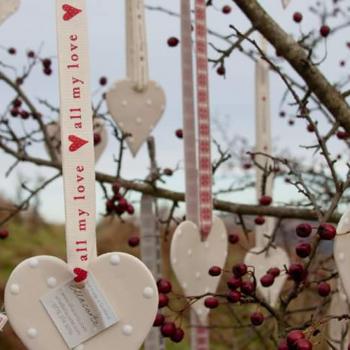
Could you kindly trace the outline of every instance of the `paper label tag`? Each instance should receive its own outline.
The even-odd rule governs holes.
[[[88,280],[84,288],[77,287],[74,281],[70,281],[52,291],[41,298],[41,302],[70,349],[74,348],[100,333],[118,322],[119,320],[118,316],[114,313],[113,309],[106,299],[92,274],[90,272]]]
[[[1,313],[0,314],[0,331],[2,331],[5,326],[6,325],[8,321],[8,317],[5,314]]]

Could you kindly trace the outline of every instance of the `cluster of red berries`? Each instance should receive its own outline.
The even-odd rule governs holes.
[[[311,342],[306,337],[304,333],[300,330],[294,330],[289,332],[286,339],[282,339],[279,344],[278,346],[278,350],[312,350],[313,346]]]
[[[181,327],[177,327],[175,323],[171,321],[167,321],[164,315],[159,311],[156,316],[155,320],[153,324],[154,327],[160,327],[161,335],[166,338],[170,338],[173,342],[177,343],[181,342],[184,338],[185,333]],[[157,281],[157,286],[159,294],[159,310],[169,305],[169,299],[168,294],[172,292],[172,287],[171,282],[163,278],[162,278]]]
[[[272,286],[275,281],[275,279],[279,276],[281,272],[279,268],[277,267],[272,267],[267,271],[265,275],[264,275],[260,278],[260,282],[262,286],[267,288],[268,287]]]
[[[111,214],[114,213],[118,215],[119,216],[123,215],[124,213],[128,213],[129,215],[133,215],[135,211],[135,210],[132,204],[127,201],[120,192],[121,186],[120,188],[120,183],[116,182],[112,185],[113,194],[114,194],[112,198],[107,200],[106,205],[106,210],[107,214]]]
[[[332,240],[335,238],[336,234],[336,228],[332,225],[328,223],[323,223],[319,225],[317,229],[317,233],[320,239],[325,240]],[[296,234],[300,237],[305,238],[310,236],[312,232],[313,229],[311,225],[307,223],[301,223],[303,224],[299,224],[296,228]]]
[[[22,102],[19,98],[15,98],[17,99],[13,100],[11,110],[10,108],[10,113],[12,117],[20,117],[24,120],[28,119],[31,115],[32,116],[35,118],[37,118],[41,116],[38,114],[33,114],[22,108],[23,103]]]
[[[324,24],[320,27],[319,31],[320,35],[325,38],[329,35],[331,30],[329,26],[325,24]],[[301,23],[303,19],[303,16],[301,12],[294,12],[293,17],[294,22],[299,23]]]
[[[44,58],[46,59],[42,59],[43,73],[46,75],[50,76],[52,73],[52,60],[49,58]]]

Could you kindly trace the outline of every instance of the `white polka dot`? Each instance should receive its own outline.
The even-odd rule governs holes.
[[[20,292],[20,288],[18,284],[12,284],[10,288],[10,291],[12,295],[18,295]]]
[[[27,335],[31,338],[33,339],[37,337],[38,333],[38,332],[35,328],[31,328],[27,330]]]
[[[187,283],[185,282],[182,283],[182,288],[185,289],[187,289]]]
[[[347,298],[345,294],[344,293],[340,293],[340,297],[343,301],[347,301]]]
[[[192,252],[193,253],[191,249],[188,249],[187,254],[188,256],[192,256]]]
[[[128,325],[124,325],[122,329],[123,334],[127,336],[130,336],[133,332],[133,328],[132,326],[127,324]]]
[[[146,287],[143,292],[143,296],[147,299],[149,299],[153,298],[154,294],[155,294],[153,288],[149,287]]]
[[[196,272],[195,277],[197,278],[195,279],[200,279],[201,275],[201,273],[200,272]]]
[[[209,248],[210,246],[209,242],[206,241],[204,244],[205,248]]]
[[[150,106],[152,105],[152,100],[150,99],[149,98],[146,102],[147,105]]]
[[[57,285],[57,281],[55,277],[49,277],[47,280],[47,285],[51,288],[55,288]]]
[[[136,121],[139,125],[140,124],[142,123],[142,118],[137,118]]]
[[[178,229],[177,231],[177,235],[180,236],[182,236],[183,233],[181,229]]]
[[[201,309],[197,309],[196,311],[198,315],[202,315],[203,314],[203,310]]]
[[[172,263],[174,266],[177,262],[177,259],[173,258],[175,259],[172,259]]]
[[[222,234],[221,239],[222,240],[226,240],[227,239],[227,235],[226,234]]]
[[[128,103],[127,100],[123,100],[122,102],[122,106],[125,107],[129,104]]]
[[[345,257],[345,254],[342,252],[341,251],[338,255],[338,257],[340,261],[344,261]]]
[[[205,288],[205,293],[209,293],[210,292],[210,288],[208,287]]]
[[[117,254],[113,254],[110,258],[110,263],[115,266],[119,265],[121,261],[120,256]]]
[[[30,259],[28,263],[29,267],[33,268],[37,268],[39,264],[39,260],[37,258],[33,258],[31,259]]]

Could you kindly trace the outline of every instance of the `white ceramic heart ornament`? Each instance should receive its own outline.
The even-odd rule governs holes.
[[[332,318],[329,322],[328,327],[328,333],[329,341],[333,347],[329,346],[329,350],[344,350],[348,347],[350,337],[349,326],[349,321],[346,319],[340,320],[336,318]],[[349,305],[345,294],[343,288],[339,279],[338,280],[338,292],[333,294],[330,306],[328,312],[329,315],[336,316],[340,316],[349,313]]]
[[[108,301],[119,319],[117,323],[104,331],[101,334],[74,348],[78,350],[114,349],[133,350],[139,349],[152,326],[158,306],[158,298],[157,287],[152,275],[138,259],[130,255],[122,253],[109,253],[99,257],[91,262],[89,271],[94,276]],[[71,279],[71,271],[65,262],[57,258],[49,256],[39,256],[24,261],[12,272],[5,290],[5,307],[12,326],[28,350],[47,350],[48,348],[58,350],[66,350],[68,347],[54,325],[39,299],[58,286],[63,284]]]
[[[226,229],[222,220],[214,216],[212,228],[206,240],[202,242],[200,232],[197,226],[191,222],[187,221],[180,224],[176,230],[172,239],[171,248],[171,264],[177,278],[186,296],[191,297],[200,296],[206,293],[215,293],[220,281],[220,277],[213,277],[208,274],[210,267],[214,266],[224,267],[227,255],[228,243]],[[202,324],[206,324],[209,311],[204,305],[203,298],[192,305],[192,306]]]
[[[94,126],[94,133],[98,134],[100,138],[100,142],[94,146],[95,152],[95,157],[96,163],[100,159],[107,146],[108,140],[108,134],[106,129],[102,120],[94,119],[93,128]],[[46,125],[46,130],[50,141],[55,151],[58,161],[62,162],[61,157],[61,146],[60,131],[60,127],[58,123],[54,122]]]
[[[144,142],[146,141],[149,135],[155,127],[165,111],[166,99],[165,94],[162,88],[154,81],[149,81],[146,87],[141,91],[135,90],[135,86],[133,80],[124,80],[116,83],[107,94],[106,99],[109,111],[118,126],[123,132],[132,135],[126,139],[126,141],[134,157]]]
[[[9,17],[17,11],[20,5],[20,0],[1,0],[0,3],[0,24],[1,24]]]
[[[335,261],[344,290],[344,291],[347,296],[348,300],[350,300],[350,276],[349,271],[350,261],[350,257],[349,253],[350,249],[350,209],[348,209],[343,215],[340,220],[337,227],[337,234],[335,238],[334,245],[334,253],[333,253]]]

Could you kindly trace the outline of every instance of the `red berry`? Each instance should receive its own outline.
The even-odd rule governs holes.
[[[105,86],[106,85],[108,81],[106,77],[101,77],[99,81],[99,83],[101,86]]]
[[[324,240],[333,240],[336,235],[336,229],[333,225],[326,223],[322,223],[318,228],[317,232],[320,238]]]
[[[166,322],[162,325],[161,330],[161,332],[164,337],[170,337],[175,333],[176,329],[176,327],[174,323],[172,322]]]
[[[218,75],[223,76],[225,75],[226,70],[224,66],[222,65],[220,65],[217,69],[216,71]]]
[[[295,264],[291,264],[288,270],[288,273],[291,278],[296,282],[302,282],[307,276],[307,272],[302,264],[294,263]]]
[[[295,346],[296,350],[312,350],[313,347],[311,342],[309,340],[305,339],[299,339],[295,344]]]
[[[241,285],[241,292],[247,295],[252,295],[255,291],[255,287],[256,289],[255,283],[254,283],[250,281],[243,281]]]
[[[176,328],[175,332],[170,336],[172,337],[170,337],[172,341],[176,343],[180,343],[183,340],[184,336],[184,331],[180,328]]]
[[[214,297],[208,297],[204,300],[204,304],[207,308],[212,309],[214,309],[218,307],[219,303],[218,299]]]
[[[20,114],[21,118],[25,120],[29,118],[30,115],[28,111],[23,110],[19,112],[21,113]]]
[[[163,171],[163,174],[167,176],[172,176],[173,174],[173,170],[169,168],[165,168]]]
[[[224,7],[223,5],[222,11],[224,14],[228,14],[231,13],[232,8],[230,7],[232,6],[226,5]]]
[[[17,51],[16,50],[16,49],[12,47],[8,49],[8,53],[11,55],[15,55]]]
[[[265,222],[265,218],[262,216],[257,216],[254,221],[255,221],[255,224],[258,225],[263,225]]]
[[[310,224],[306,223],[301,223],[303,224],[299,224],[296,228],[296,233],[299,237],[303,237],[304,238],[310,236],[310,235],[312,231],[312,226]]]
[[[296,253],[299,257],[304,258],[308,257],[310,254],[312,249],[311,244],[304,242],[300,243],[298,243],[296,247]]]
[[[50,76],[52,73],[52,69],[49,67],[46,68],[45,67],[43,71],[45,75]]]
[[[222,270],[219,266],[212,266],[209,270],[209,275],[212,276],[219,276],[221,274]]]
[[[302,21],[303,17],[302,13],[298,12],[295,12],[293,15],[293,19],[296,23],[300,23]]]
[[[22,103],[22,102],[21,100],[17,98],[18,99],[15,99],[12,103],[13,107],[17,108],[21,107]]]
[[[246,274],[248,270],[247,265],[243,263],[240,263],[233,266],[232,271],[234,275],[236,278],[240,278]]]
[[[322,25],[320,29],[320,35],[323,37],[327,37],[329,35],[330,31],[330,27],[327,25]]]
[[[338,139],[343,140],[348,139],[350,135],[347,131],[339,130],[338,130],[336,134],[336,135]]]
[[[267,274],[263,276],[262,276],[260,280],[261,285],[264,287],[271,287],[269,286],[273,285],[275,279],[273,275],[271,274]]]
[[[157,313],[156,317],[153,324],[154,327],[159,327],[164,324],[165,320],[164,314],[163,316],[161,313]]]
[[[255,312],[253,313],[252,313],[250,317],[251,323],[255,326],[260,326],[264,321],[264,315],[260,312]]]
[[[237,278],[233,276],[229,278],[227,282],[227,285],[230,290],[235,290],[241,287],[242,282],[240,278]]]
[[[10,111],[11,116],[13,117],[17,117],[20,113],[19,109],[17,108],[12,108]]]
[[[307,127],[307,131],[310,132],[310,133],[315,131],[315,126],[312,124],[308,124]]]
[[[136,247],[138,246],[140,242],[140,238],[137,236],[133,236],[128,239],[128,243],[130,247]]]
[[[27,57],[30,58],[34,58],[35,56],[35,55],[34,51],[28,51],[27,53]]]
[[[94,142],[94,146],[96,146],[101,143],[102,138],[100,133],[94,133],[93,136]]]
[[[179,39],[176,37],[170,37],[167,41],[168,46],[171,47],[176,47],[179,43]]]
[[[286,114],[284,111],[280,111],[279,116],[283,118],[287,115]]]
[[[47,58],[45,59],[43,59],[42,62],[44,68],[50,68],[52,64],[52,63],[51,59]]]
[[[159,294],[159,298],[158,307],[161,308],[166,307],[169,303],[169,299],[167,295],[165,294]]]
[[[264,195],[259,199],[259,201],[260,205],[269,206],[272,202],[272,198],[270,196]]]
[[[287,341],[286,339],[282,339],[279,343],[278,348],[277,350],[289,350],[288,343],[287,345]]]
[[[0,229],[0,239],[3,240],[7,239],[9,236],[9,231],[6,229]]]
[[[163,278],[162,278],[158,280],[157,285],[159,293],[167,294],[171,292],[172,288],[171,282]]]
[[[241,297],[241,293],[238,291],[233,290],[235,291],[230,291],[227,296],[227,300],[231,303],[235,303],[240,301]]]
[[[183,137],[183,130],[181,129],[177,129],[175,133],[176,137],[180,139],[184,138]]]
[[[330,285],[326,282],[320,282],[318,286],[318,294],[322,297],[327,297],[331,293],[331,289]]]
[[[238,243],[240,239],[238,234],[230,234],[228,237],[229,243],[233,244],[237,244]]]
[[[289,347],[293,347],[296,343],[298,340],[306,338],[303,332],[299,330],[292,330],[294,331],[290,331],[287,336],[287,343]]]
[[[280,275],[280,269],[276,267],[274,267],[270,268],[267,272],[269,274],[270,274],[276,278],[277,277]]]
[[[127,205],[127,209],[126,210],[129,215],[133,215],[135,211],[134,206],[132,204],[128,203]]]

